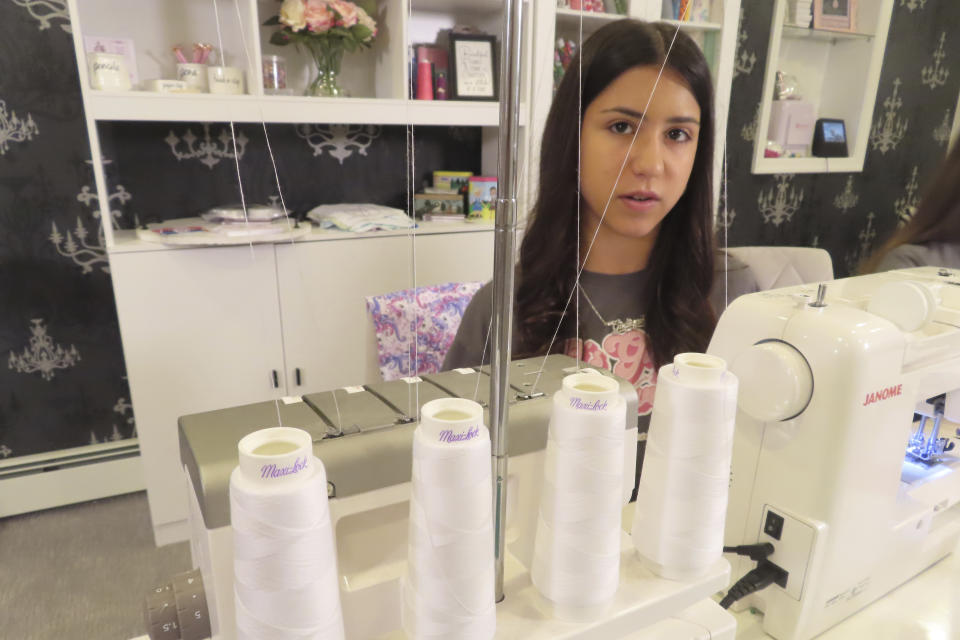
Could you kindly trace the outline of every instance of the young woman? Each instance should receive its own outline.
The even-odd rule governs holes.
[[[955,142],[947,157],[936,173],[915,214],[907,224],[896,232],[864,265],[861,271],[867,273],[921,266],[938,266],[960,269],[960,144]]]
[[[638,391],[641,432],[645,431],[652,407],[657,369],[684,351],[705,351],[716,322],[709,296],[714,279],[714,256],[712,168],[714,140],[713,91],[709,68],[697,44],[673,26],[624,20],[602,27],[585,42],[560,83],[542,137],[538,197],[519,251],[512,355],[517,358],[562,351],[631,381]],[[482,288],[465,311],[463,321],[444,363],[445,368],[475,365],[490,359],[484,347],[491,316],[491,286]],[[729,298],[756,288],[744,264],[727,269]],[[571,297],[580,265],[578,327],[575,298]],[[717,286],[721,310],[725,286]],[[559,325],[557,341],[550,343]]]

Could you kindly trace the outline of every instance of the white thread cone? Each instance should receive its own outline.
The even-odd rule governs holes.
[[[693,579],[705,573],[722,555],[724,524],[727,504],[733,431],[735,419],[738,383],[722,359],[704,354],[689,353],[677,355],[673,363],[660,369],[636,504],[632,535],[634,545],[645,565],[656,574],[669,579]]]
[[[230,486],[231,519],[234,547],[234,584],[238,640],[343,640],[345,636],[339,597],[338,575],[332,527],[329,512],[326,475],[322,462],[313,456],[311,436],[303,430],[282,427],[262,430],[249,435],[238,443],[241,464],[231,473]]]
[[[494,601],[494,547],[492,517],[491,453],[489,433],[483,422],[483,411],[478,403],[453,398],[430,401],[421,408],[422,419],[414,434],[412,482],[407,573],[403,580],[402,622],[408,637],[414,640],[490,640],[494,636],[496,624]]]
[[[584,608],[603,607],[613,598],[619,583],[620,539],[620,518],[623,499],[624,453],[626,404],[619,394],[619,385],[614,379],[594,373],[578,373],[565,377],[561,390],[554,395],[545,456],[544,475],[531,570],[531,579],[540,593],[554,605],[556,613],[564,617],[578,617]]]

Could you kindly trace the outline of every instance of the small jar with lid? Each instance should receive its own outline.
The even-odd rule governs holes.
[[[286,87],[286,69],[284,57],[277,55],[262,55],[262,73],[264,92],[267,94],[290,94],[291,90]]]

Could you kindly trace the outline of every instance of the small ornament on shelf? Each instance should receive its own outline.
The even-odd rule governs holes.
[[[273,45],[284,46],[293,43],[298,49],[301,45],[310,53],[317,70],[316,78],[306,87],[305,95],[312,96],[335,97],[346,95],[338,81],[344,51],[351,52],[370,47],[378,32],[377,25],[371,14],[375,12],[375,0],[359,0],[352,2],[345,0],[284,0],[279,13],[266,21],[264,26],[283,26],[272,34],[270,41]]]
[[[555,49],[554,60],[554,94],[564,74],[575,56],[577,49],[577,45],[575,41],[558,38]]]
[[[172,47],[176,62],[176,68],[177,80],[185,83],[187,92],[207,92],[210,87],[208,83],[208,71],[207,66],[213,49],[212,45],[200,42],[192,44],[192,51],[190,59],[186,56],[182,45],[176,45]]]
[[[446,71],[440,70],[435,73],[435,99],[440,100],[447,100],[447,84]]]
[[[573,10],[582,10],[586,12],[595,12],[602,13],[606,12],[603,0],[569,0],[568,7]]]
[[[264,91],[268,94],[287,94],[291,93],[286,84],[286,67],[285,60],[282,56],[276,55],[265,55],[261,57],[262,71],[262,76]]]

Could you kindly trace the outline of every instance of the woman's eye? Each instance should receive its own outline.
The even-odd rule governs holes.
[[[610,126],[610,130],[618,134],[628,134],[633,133],[633,127],[631,123],[624,121],[618,121]]]
[[[674,141],[679,142],[685,142],[691,140],[692,138],[689,133],[682,129],[671,129],[667,134],[668,138]]]

